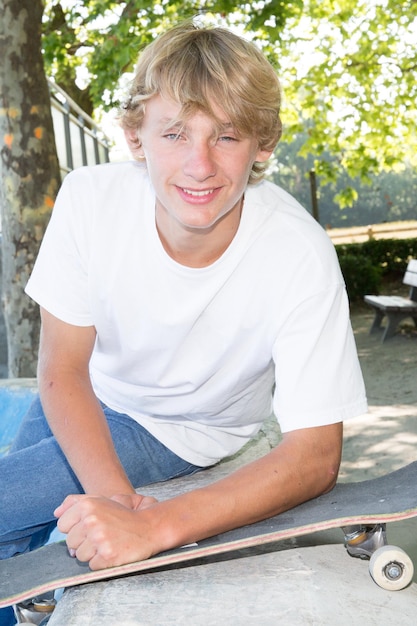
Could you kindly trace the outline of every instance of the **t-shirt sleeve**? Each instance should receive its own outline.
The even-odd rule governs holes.
[[[273,348],[276,376],[276,384],[274,396],[274,411],[283,432],[297,429],[334,423],[365,413],[367,409],[366,394],[352,330],[350,323],[347,296],[343,283],[339,283],[301,301],[291,313],[280,331]]]
[[[74,325],[88,326],[93,324],[90,308],[88,285],[88,270],[92,213],[91,208],[93,197],[88,188],[88,180],[78,174],[77,186],[72,184],[74,172],[66,177],[60,190],[32,273],[25,290],[28,295],[41,306],[61,320]],[[88,194],[89,202],[84,201]]]

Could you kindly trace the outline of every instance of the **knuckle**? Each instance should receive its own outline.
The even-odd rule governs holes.
[[[87,530],[92,530],[96,529],[99,525],[99,520],[96,514],[94,513],[88,513],[88,514],[84,516],[84,520],[83,521],[84,525]]]

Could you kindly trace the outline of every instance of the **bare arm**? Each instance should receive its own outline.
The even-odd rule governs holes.
[[[45,413],[51,428],[70,464],[81,483],[86,493],[97,494],[110,497],[116,493],[133,493],[134,491],[117,457],[104,414],[91,386],[89,371],[89,363],[96,336],[94,327],[78,327],[63,322],[44,310],[40,310],[42,322],[38,371],[39,392]]]
[[[56,512],[60,519],[59,528],[68,534],[67,542],[70,548],[77,549],[77,558],[90,562],[90,566],[95,569],[146,558],[163,550],[187,543],[272,516],[331,489],[336,481],[341,456],[342,442],[342,424],[326,426],[294,431],[285,435],[282,442],[266,456],[245,466],[224,479],[205,487],[163,502],[149,505],[140,499],[132,498],[130,503],[119,501],[130,506],[130,510],[114,501],[81,498],[70,496]]]

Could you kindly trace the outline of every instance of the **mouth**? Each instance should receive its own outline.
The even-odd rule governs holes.
[[[204,197],[209,196],[213,194],[215,190],[214,189],[198,190],[194,190],[185,188],[181,188],[182,192],[187,195],[194,197]]]

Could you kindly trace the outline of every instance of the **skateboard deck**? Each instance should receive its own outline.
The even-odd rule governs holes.
[[[329,529],[354,525],[371,525],[397,521],[417,516],[417,462],[413,462],[399,470],[375,479],[354,483],[338,483],[332,491],[307,502],[275,517],[214,536],[192,545],[174,549],[155,556],[145,561],[131,563],[102,570],[92,571],[87,564],[69,556],[65,542],[51,544],[29,553],[0,561],[0,608],[23,601],[53,590],[157,569],[205,557],[270,543]],[[409,557],[406,566],[409,584],[413,573]],[[385,561],[392,565],[392,550],[380,568],[386,567]]]

